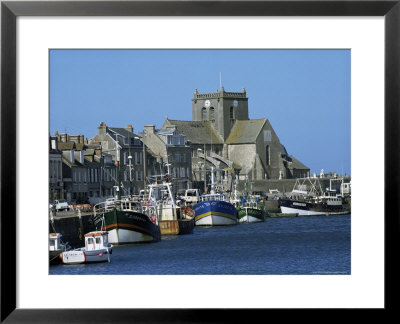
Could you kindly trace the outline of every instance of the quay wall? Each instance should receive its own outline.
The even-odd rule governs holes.
[[[267,212],[275,213],[279,213],[280,211],[279,203],[278,200],[264,200],[263,203],[264,203],[264,207]]]
[[[77,216],[61,217],[54,217],[53,221],[49,220],[49,231],[50,233],[54,232],[61,233],[63,242],[68,242],[71,247],[75,248],[84,247],[84,234],[95,230],[95,228],[92,214],[87,215]]]
[[[249,184],[249,191],[263,191],[268,194],[270,190],[276,189],[283,193],[288,193],[292,191],[294,186],[296,182],[296,179],[285,179],[277,180],[279,179],[273,180],[265,180],[251,181]],[[330,182],[330,178],[320,178],[319,181],[323,190],[329,188]],[[238,186],[238,190],[244,191],[245,181],[240,181]],[[344,177],[344,182],[346,183],[350,182],[351,178],[349,177]],[[339,185],[340,182],[334,181],[332,185]]]

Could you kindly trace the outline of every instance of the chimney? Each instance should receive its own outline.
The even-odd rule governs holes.
[[[103,122],[102,121],[98,127],[98,134],[104,136],[106,135],[107,129],[107,125]]]
[[[133,133],[134,129],[133,131],[133,126],[132,125],[128,125],[125,127],[125,131],[126,130],[132,133]]]
[[[150,134],[154,134],[155,132],[155,125],[146,125],[144,126],[145,130],[145,133]]]

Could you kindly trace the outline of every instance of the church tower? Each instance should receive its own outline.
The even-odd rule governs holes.
[[[217,130],[223,140],[225,141],[229,135],[232,128],[236,120],[249,120],[248,111],[248,100],[244,87],[241,92],[226,92],[222,86],[220,90],[212,93],[203,93],[201,94],[195,89],[192,101],[192,121],[210,121],[215,129]]]

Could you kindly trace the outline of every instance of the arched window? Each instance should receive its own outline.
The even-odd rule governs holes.
[[[230,107],[230,119],[234,119],[234,112],[233,107]]]
[[[203,107],[202,110],[202,120],[207,120],[207,111],[205,107]]]
[[[211,107],[210,110],[210,120],[214,120],[215,118],[214,107]]]
[[[270,165],[270,146],[268,145],[266,145],[266,164],[269,165]]]

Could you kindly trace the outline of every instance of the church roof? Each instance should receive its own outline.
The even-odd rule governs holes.
[[[261,131],[264,126],[266,119],[255,119],[251,120],[237,120],[232,128],[229,136],[226,141],[227,144],[238,144],[255,143],[255,142]]]
[[[294,157],[295,156],[290,155],[289,157],[292,159],[292,164],[291,166],[293,169],[310,170],[310,168],[306,166]]]
[[[166,119],[164,123],[163,128],[164,129],[169,125],[175,125],[178,132],[186,136],[186,140],[194,144],[207,144],[211,143],[216,144],[223,144],[222,140],[215,130],[213,128],[210,121],[188,121],[174,120]]]

